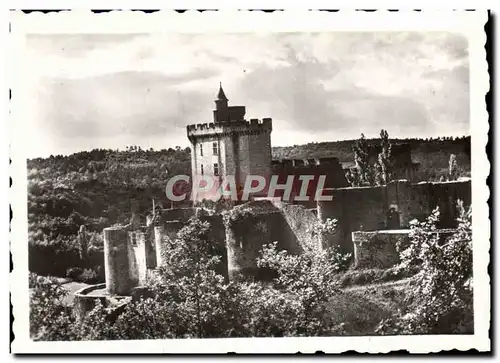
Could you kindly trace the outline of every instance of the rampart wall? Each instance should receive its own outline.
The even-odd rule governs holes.
[[[272,161],[272,174],[278,177],[278,184],[286,184],[287,180],[290,176],[294,177],[294,182],[292,187],[290,196],[288,200],[293,203],[303,205],[307,207],[316,207],[315,196],[318,188],[336,188],[347,187],[348,183],[345,177],[345,173],[338,158],[330,157],[332,158],[306,159],[284,159]],[[308,176],[312,177],[304,194],[308,196],[310,200],[304,201],[297,198],[301,193],[303,181],[298,178],[301,176]],[[276,197],[282,197],[285,193],[281,190],[277,190],[274,195]],[[320,183],[320,177],[325,177],[323,186]]]
[[[353,252],[353,247],[351,233],[355,231],[374,231],[378,230],[408,228],[410,220],[417,219],[422,220],[430,214],[435,207],[440,207],[441,218],[438,228],[456,228],[457,209],[456,204],[459,199],[467,205],[471,204],[471,181],[462,181],[438,183],[424,183],[412,184],[407,181],[395,181],[384,187],[339,188],[326,190],[324,194],[332,196],[332,201],[318,201],[318,217],[323,220],[333,218],[338,220],[338,229],[336,235],[330,243],[339,245],[347,252]],[[394,218],[398,219],[395,226],[388,221],[391,207],[396,212]]]

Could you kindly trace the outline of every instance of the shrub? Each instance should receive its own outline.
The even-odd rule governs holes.
[[[415,221],[411,222],[410,245],[401,254],[401,268],[417,267],[421,270],[415,277],[415,287],[411,295],[409,307],[404,315],[382,323],[379,330],[383,332],[422,333],[440,334],[462,333],[473,333],[473,301],[472,272],[472,251],[471,208],[466,208],[460,200],[458,206],[459,215],[458,219],[458,227],[455,233],[443,243],[436,232],[436,226],[439,219],[439,209],[435,209],[426,221],[422,222]]]
[[[35,287],[37,282],[38,276],[36,273],[29,272],[29,288],[33,288]]]
[[[68,292],[59,284],[55,283],[53,279],[38,276],[31,281],[32,285],[32,293],[30,297],[30,335],[35,340],[65,340],[72,336],[70,329],[72,322],[71,312],[63,303],[63,299],[67,296]]]
[[[78,281],[85,283],[92,284],[94,284],[100,282],[99,275],[97,271],[92,269],[84,269],[80,275],[78,277]]]
[[[79,267],[72,267],[68,269],[65,276],[73,280],[77,280],[79,278],[83,271],[83,269]]]

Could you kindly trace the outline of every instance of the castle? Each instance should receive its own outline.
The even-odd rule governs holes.
[[[79,314],[89,310],[98,299],[107,304],[128,299],[138,287],[143,286],[147,278],[158,267],[172,262],[164,252],[165,243],[176,238],[177,234],[194,215],[210,224],[210,232],[223,258],[221,273],[230,279],[250,277],[259,278],[260,272],[256,262],[259,252],[263,245],[277,241],[279,248],[294,253],[301,253],[304,246],[316,238],[310,229],[314,224],[329,219],[337,219],[337,231],[328,238],[324,247],[339,246],[341,250],[353,254],[353,268],[389,268],[399,261],[395,244],[408,239],[410,220],[426,218],[436,206],[440,208],[441,218],[439,228],[445,233],[456,226],[457,209],[456,202],[460,199],[468,206],[471,202],[471,184],[470,180],[434,183],[429,182],[413,183],[408,180],[395,180],[384,186],[364,187],[349,187],[338,158],[271,161],[271,140],[272,122],[271,118],[245,120],[245,106],[230,106],[221,85],[217,98],[212,123],[187,126],[187,135],[191,143],[193,180],[206,175],[217,178],[233,175],[240,184],[248,174],[258,175],[267,179],[273,174],[284,180],[291,175],[327,175],[324,192],[332,198],[328,201],[310,201],[305,203],[291,199],[286,202],[277,198],[259,198],[256,194],[254,200],[231,208],[231,215],[239,215],[241,219],[237,223],[216,213],[199,213],[202,209],[194,207],[162,210],[153,220],[148,220],[145,227],[134,222],[126,226],[104,228],[104,259],[106,283],[83,289],[75,294],[76,310]],[[400,165],[412,164],[408,148]],[[242,213],[249,209],[254,212],[250,215]]]

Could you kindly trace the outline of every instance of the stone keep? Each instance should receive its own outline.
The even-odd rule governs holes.
[[[228,106],[228,100],[221,86],[216,101],[216,108],[213,114],[215,122],[187,126],[187,136],[191,143],[192,163],[192,184],[196,183],[201,176],[212,177],[220,181],[226,176],[234,176],[236,186],[243,187],[247,175],[259,175],[269,181],[271,174],[271,140],[272,122],[271,118],[245,120],[246,106]],[[202,200],[201,196],[196,200]],[[265,190],[261,194],[265,195]]]

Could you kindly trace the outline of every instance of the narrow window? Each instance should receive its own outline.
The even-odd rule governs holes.
[[[203,156],[203,144],[200,144],[200,156]]]
[[[201,175],[204,175],[204,168],[203,164],[199,165],[201,166]]]
[[[214,175],[217,176],[219,175],[219,168],[218,163],[214,163]]]
[[[213,155],[218,155],[218,144],[217,142],[213,142]]]

